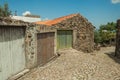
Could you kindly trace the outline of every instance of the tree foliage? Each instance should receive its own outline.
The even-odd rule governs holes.
[[[116,29],[116,23],[112,22],[111,23],[109,22],[105,25],[101,25],[99,30],[101,31],[104,30],[111,31],[115,31]]]
[[[116,23],[112,22],[109,22],[105,25],[101,25],[98,31],[97,29],[95,32],[95,37],[94,35],[95,39],[95,43],[103,43],[110,42],[112,38],[113,39],[114,39],[116,35]]]
[[[100,44],[101,40],[100,34],[98,30],[95,30],[94,33],[94,42],[98,44],[99,42]]]
[[[6,3],[2,6],[0,6],[0,17],[7,17],[11,15],[11,10],[10,12],[9,7],[7,3]]]

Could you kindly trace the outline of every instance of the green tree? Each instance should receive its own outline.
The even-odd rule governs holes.
[[[3,16],[3,9],[1,5],[0,8],[0,16]]]
[[[0,6],[0,17],[9,17],[11,14],[11,10],[10,12],[9,7],[7,3],[6,3],[2,6]]]
[[[101,30],[114,31],[116,30],[116,23],[112,22],[111,23],[109,22],[105,25],[101,25],[99,30],[101,31]]]
[[[100,38],[101,36],[101,41],[102,43],[106,43],[106,42],[110,43],[112,39],[115,39],[116,33],[116,23],[112,22],[109,22],[105,25],[101,25],[99,30]]]
[[[98,30],[95,30],[94,33],[94,42],[98,44],[99,42],[100,44],[101,40],[100,34]]]

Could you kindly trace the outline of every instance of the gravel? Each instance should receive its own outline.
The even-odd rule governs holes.
[[[60,53],[61,55],[57,58],[51,61],[45,65],[41,67],[38,67],[32,70],[31,71],[20,78],[17,80],[120,80],[120,59],[118,59],[115,57],[114,56],[114,52],[115,48],[113,47],[104,47],[106,48],[101,48],[101,50],[99,51],[95,51],[92,53],[85,53],[72,49],[60,51]]]

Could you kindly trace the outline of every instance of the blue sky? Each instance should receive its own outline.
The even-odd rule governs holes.
[[[83,16],[87,18],[92,24],[98,28],[101,24],[106,24],[108,22],[116,22],[117,19],[120,19],[120,0],[0,0],[0,5],[4,4],[6,2],[8,3],[11,11],[13,12],[17,11],[17,12],[18,15],[22,15],[24,12],[29,11],[33,14],[40,15],[42,19],[49,18],[47,19],[52,19],[62,16],[69,15],[67,14],[79,13]]]

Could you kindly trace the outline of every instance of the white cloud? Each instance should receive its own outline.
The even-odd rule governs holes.
[[[30,11],[26,11],[21,15],[25,16],[26,15],[30,15],[32,13]]]
[[[113,4],[115,4],[120,3],[120,0],[111,0]]]
[[[43,19],[46,20],[50,20],[47,18]]]

